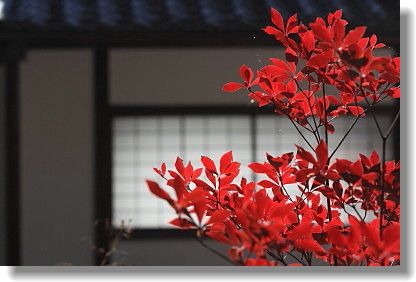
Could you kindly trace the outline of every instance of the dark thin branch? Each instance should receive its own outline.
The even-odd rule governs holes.
[[[288,264],[287,264],[282,256],[280,256],[279,260],[284,266],[288,266]]]
[[[318,144],[319,144],[320,138],[320,136],[318,139],[318,135],[319,133],[317,129],[318,128],[317,125],[315,117],[313,113],[312,105],[311,104],[310,100],[310,96],[306,94],[299,84],[295,78],[294,80],[297,86],[301,91],[301,92],[307,100],[309,108],[310,109],[313,120],[315,127],[315,129],[312,128],[312,126],[306,118],[306,120],[309,126],[311,127],[312,131],[311,131],[313,134]],[[309,84],[310,85],[310,81]],[[310,86],[308,87],[310,88]],[[309,91],[310,93],[310,90]]]
[[[386,143],[387,139],[383,137],[382,142],[382,155],[381,174],[381,193],[380,198],[381,196],[380,211],[379,230],[379,235],[381,240],[383,240],[383,221],[385,205],[384,200],[385,202],[385,169],[386,149]]]
[[[220,257],[227,261],[227,262],[232,264],[235,265],[240,265],[230,259],[228,257],[217,250],[211,247],[204,242],[202,238],[197,238],[197,239],[203,247]]]
[[[325,142],[328,147],[328,129],[327,110],[326,98],[325,83],[322,83],[322,92],[323,96],[324,112],[324,118],[325,136]]]
[[[328,121],[327,117],[328,117],[327,113],[326,94],[325,88],[325,84],[323,81],[322,86],[323,101],[324,107],[324,118],[325,138],[325,142],[327,146],[327,148],[329,148],[328,139]],[[330,221],[332,220],[332,216],[331,201],[330,197],[327,197],[327,204],[328,216],[328,220]],[[325,184],[325,186],[329,186],[329,181],[330,180],[326,179]],[[329,164],[330,158],[328,158],[327,163],[328,166]]]
[[[395,117],[387,132],[385,136],[386,139],[388,139],[393,130],[393,129],[398,121],[399,121],[400,113],[400,112],[399,110]]]
[[[280,257],[276,255],[272,252],[270,250],[266,250],[267,254],[275,260],[280,262],[284,265],[287,266],[287,264],[281,256]]]
[[[301,136],[303,139],[312,150],[315,151],[315,149],[313,147],[304,135],[296,125],[296,123],[287,115],[289,119],[295,128]]]
[[[289,119],[295,128],[301,136],[303,139],[314,152],[316,150],[313,147],[304,135],[297,126],[295,122],[292,120],[288,114],[285,114]],[[248,92],[254,93],[252,89],[250,88],[246,88],[250,91]],[[276,106],[274,103],[274,107],[276,110]]]
[[[353,205],[351,206],[357,215],[359,217],[361,221],[364,221],[364,219],[357,209],[355,205]]]
[[[331,154],[328,159],[330,160],[337,151],[348,136],[350,132],[351,132],[355,125],[358,121],[362,115],[358,115],[355,119],[354,121],[349,128],[340,141],[334,150]]]
[[[297,261],[304,266],[306,266],[306,264],[301,260],[297,257],[292,254],[292,250],[291,252],[286,253]]]
[[[385,135],[381,132],[382,144],[382,154],[381,175],[381,193],[380,198],[381,196],[380,211],[379,230],[380,234],[380,238],[382,241],[383,237],[383,222],[384,218],[385,200],[385,173],[386,151],[386,145],[388,138],[390,135],[400,116],[400,112],[399,110]]]
[[[350,127],[344,135],[334,150],[329,157],[329,161],[334,156],[337,151],[341,146],[358,121],[369,109],[373,108],[376,104],[381,102],[389,96],[385,96],[376,103],[375,103],[369,107],[366,108],[362,113],[357,116],[356,117],[354,121]]]
[[[372,117],[375,123],[379,134],[381,138],[384,138],[383,132],[381,127],[378,121],[375,113],[375,109],[371,111],[371,113]],[[368,107],[373,106],[374,106],[374,101],[371,105],[370,103],[365,95],[365,93],[362,88],[361,91],[363,94],[366,102],[368,106]]]
[[[310,100],[309,98],[312,96],[310,95],[309,94],[308,98],[308,101],[314,123],[316,132],[319,140],[321,139],[319,131],[319,125],[318,127],[314,114],[313,116],[313,112],[312,108],[313,108],[310,102]],[[310,77],[310,73],[308,69],[308,90],[310,94],[311,90],[311,86]]]
[[[382,129],[377,119],[375,112],[375,108],[376,100],[370,105],[368,100],[362,87],[361,88],[361,92],[362,92],[367,103],[369,109],[371,106],[374,108],[371,112],[374,121],[378,130],[380,137],[382,140],[382,152],[381,173],[379,178],[381,188],[380,201],[380,207],[379,230],[379,234],[381,241],[383,238],[383,223],[384,219],[385,199],[385,173],[386,151],[386,146],[387,140],[391,133],[395,125],[399,119],[400,110],[396,115],[388,130],[386,134],[384,134]]]

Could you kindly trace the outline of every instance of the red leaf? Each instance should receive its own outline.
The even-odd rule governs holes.
[[[277,67],[283,71],[289,74],[293,72],[293,69],[291,69],[290,65],[284,61],[276,58],[269,58],[269,59],[273,64],[273,65]]]
[[[371,46],[375,46],[377,42],[377,37],[374,33],[370,38],[370,44]]]
[[[202,173],[203,169],[201,168],[197,168],[199,169],[195,169],[192,174],[192,181],[193,181],[199,178]]]
[[[247,166],[254,171],[256,173],[265,173],[269,172],[269,168],[268,170],[263,164],[259,163],[252,163]]]
[[[217,170],[214,162],[209,158],[205,156],[202,156],[201,159],[202,164],[204,165],[205,169],[211,172],[212,173],[217,173]]]
[[[196,187],[201,187],[205,190],[207,191],[211,191],[211,192],[215,190],[214,188],[209,185],[209,184],[204,181],[199,179],[196,179],[192,181],[198,186]]]
[[[185,200],[188,201],[192,202],[194,204],[206,200],[205,196],[206,194],[205,190],[201,187],[197,187],[185,196]]]
[[[270,26],[267,26],[262,30],[266,31],[264,32],[270,35],[282,34],[282,32],[278,30],[274,27]]]
[[[283,70],[280,66],[272,65],[267,65],[260,70],[260,72],[267,76],[268,76],[278,81],[279,82],[283,82],[290,78],[290,73],[284,69]]]
[[[175,167],[178,173],[182,176],[186,175],[185,174],[185,168],[183,162],[184,161],[180,158],[178,156],[175,162]]]
[[[318,164],[321,166],[319,167],[323,167],[326,165],[328,158],[328,149],[326,144],[322,139],[319,144],[315,149],[318,161]]]
[[[287,21],[286,28],[286,34],[290,34],[297,33],[299,30],[299,26],[296,24],[298,23],[297,18],[297,14],[293,14]]]
[[[304,218],[299,225],[298,225],[293,229],[289,232],[287,234],[287,238],[290,240],[295,241],[303,237],[304,236],[308,236],[312,235],[312,230],[313,226],[311,222],[310,218]]]
[[[342,15],[342,9],[338,9],[338,10],[334,12],[334,15],[335,19],[339,19],[337,20],[341,19]]]
[[[321,68],[326,67],[332,58],[332,50],[331,50],[315,55],[310,58],[307,63],[307,66],[315,68]]]
[[[353,174],[361,177],[363,173],[363,169],[362,165],[360,161],[358,161],[354,162],[354,163],[350,165],[349,170],[350,168],[351,173],[353,173]]]
[[[164,163],[162,163],[161,168],[161,172],[163,176],[166,172],[166,164]]]
[[[342,21],[337,21],[334,25],[333,27],[334,31],[334,37],[337,44],[340,44],[342,41],[345,35],[345,25],[346,23]]]
[[[232,151],[229,151],[223,155],[220,160],[220,173],[223,173],[227,168],[233,160],[233,158]]]
[[[361,39],[364,34],[366,30],[366,27],[364,26],[360,26],[362,27],[358,27],[350,31],[349,32],[345,38],[344,41],[344,46],[348,46],[355,43],[360,39]]]
[[[281,15],[276,9],[272,8],[271,9],[271,19],[273,23],[276,27],[282,31],[284,31],[284,23],[283,19]]]
[[[222,90],[226,92],[234,92],[244,87],[242,84],[234,82],[228,82],[230,83],[226,83],[223,87]]]
[[[252,70],[245,65],[242,65],[240,68],[240,75],[246,83],[248,87],[249,85],[250,87],[250,82],[251,82],[253,78],[253,74]]]
[[[335,96],[331,95],[327,95],[329,96],[326,96],[328,102],[329,102],[327,106],[329,107],[330,104],[334,105],[338,105],[340,104],[338,100]]]
[[[264,187],[262,188],[266,188],[279,187],[276,184],[268,180],[262,180],[257,183],[258,185]]]
[[[305,33],[301,34],[301,38],[302,44],[306,50],[307,52],[311,52],[315,47],[315,38],[312,30],[308,30],[310,31],[304,32]]]
[[[194,227],[194,224],[189,221],[189,220],[182,218],[177,218],[172,220],[168,223],[170,224],[184,229]]]
[[[307,151],[301,147],[299,146],[297,146],[297,158],[299,158],[308,162],[311,163],[315,164],[316,162],[316,161],[312,154]]]
[[[174,178],[170,179],[167,181],[167,185],[168,185],[174,189],[178,200],[181,200],[186,190],[186,187],[184,182],[182,178],[179,176],[172,173],[172,174]]]
[[[393,98],[400,98],[400,88],[398,87],[394,87],[390,88],[390,89],[386,91],[386,94]]]
[[[271,98],[267,94],[260,92],[253,92],[248,95],[248,96],[258,103],[259,107],[262,107],[271,103]]]
[[[371,154],[370,158],[372,162],[373,165],[379,164],[380,163],[380,159],[378,153],[375,151],[374,150]]]
[[[299,249],[305,251],[310,251],[314,252],[319,255],[325,255],[326,253],[325,251],[320,244],[318,244],[315,240],[311,239],[299,239],[294,242],[294,246]]]
[[[226,220],[230,215],[230,212],[225,210],[216,210],[215,212],[211,214],[210,218],[207,223],[207,225],[222,221]]]
[[[352,115],[357,116],[364,115],[364,109],[360,106],[347,106],[347,108],[351,113]]]
[[[193,204],[194,206],[194,210],[198,218],[199,224],[201,221],[205,214],[207,209],[207,205],[205,201],[198,201]]]
[[[397,241],[401,242],[400,241],[400,224],[398,223],[391,223],[393,224],[389,226],[384,229],[383,233],[384,239],[387,245],[393,244]]]
[[[296,182],[296,176],[291,173],[284,173],[282,176],[282,184],[292,184]]]
[[[166,192],[162,189],[160,187],[156,182],[150,180],[146,180],[146,182],[150,191],[155,195],[160,198],[167,200],[169,202],[173,201],[172,200],[167,192]]]
[[[363,173],[362,178],[370,182],[374,182],[377,178],[378,180],[378,174],[375,172],[372,172],[368,173],[364,174]]]
[[[400,57],[395,57],[393,60],[393,62],[397,69],[400,70]]]
[[[354,102],[355,98],[354,100],[354,95],[351,93],[345,92],[341,92],[340,94],[342,103],[345,105],[347,105]]]
[[[292,62],[297,63],[298,61],[298,56],[296,52],[292,49],[288,47],[287,49],[286,47],[285,53],[285,57],[288,62]]]
[[[315,36],[316,37],[320,40],[325,42],[329,42],[333,39],[332,38],[328,29],[320,23],[314,22],[316,23],[312,23],[309,25],[314,32]]]

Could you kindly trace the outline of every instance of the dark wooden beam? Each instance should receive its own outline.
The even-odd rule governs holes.
[[[112,182],[111,161],[111,121],[109,113],[108,99],[108,50],[105,45],[101,44],[94,48],[94,96],[95,144],[95,233],[95,246],[98,250],[95,259],[96,264],[99,265],[102,258],[102,253],[108,252],[108,224],[111,224],[112,209],[111,180]]]
[[[143,47],[205,47],[245,47],[252,46],[256,47],[269,46],[281,46],[278,42],[261,30],[261,25],[258,29],[250,30],[233,30],[229,31],[225,30],[215,29],[203,31],[178,31],[174,32],[167,30],[143,30],[131,28],[109,28],[97,27],[93,29],[80,29],[68,27],[38,27],[28,26],[21,24],[0,24],[0,42],[20,41],[24,43],[26,47],[35,48],[62,48],[93,47],[100,43],[104,43],[108,47],[122,47],[126,48]],[[378,37],[379,41],[385,43],[389,46],[399,44],[399,34],[386,34],[378,33]]]
[[[6,112],[7,126],[6,155],[7,160],[6,173],[7,217],[7,265],[12,266],[17,266],[21,264],[20,239],[21,241],[20,230],[20,197],[19,160],[20,154],[19,146],[20,142],[19,129],[19,67],[17,62],[10,62],[6,64],[6,101],[7,107]]]

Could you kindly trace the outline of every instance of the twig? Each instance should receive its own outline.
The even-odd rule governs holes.
[[[230,259],[226,256],[215,249],[206,244],[202,239],[203,238],[197,238],[197,239],[203,247],[220,257],[227,261],[228,262],[234,265],[240,265]]]
[[[368,110],[372,108],[377,104],[381,102],[389,96],[385,96],[377,102],[375,103],[371,106],[364,109],[362,113],[357,116],[356,117],[354,121],[349,128],[340,141],[337,145],[333,152],[330,155],[328,159],[331,160],[331,159],[335,154],[337,151],[341,146],[358,121]]]
[[[395,117],[387,132],[385,136],[387,140],[389,138],[390,134],[391,134],[393,129],[398,121],[400,116],[400,112],[399,110]]]
[[[319,130],[318,132],[317,127],[318,129],[315,117],[313,113],[313,109],[310,100],[310,96],[306,94],[299,84],[295,78],[294,80],[297,86],[301,91],[304,96],[307,100],[311,113],[315,127],[315,130],[312,129],[312,131],[313,134],[318,144],[319,144],[320,138],[320,136],[318,139],[317,133],[319,136]],[[311,128],[313,127],[312,126],[306,118],[306,120],[307,122]],[[310,91],[310,81],[309,83],[309,93]]]
[[[287,253],[287,254],[293,258],[297,261],[304,266],[306,266],[306,264],[301,260],[292,254],[293,249],[292,251]]]
[[[324,115],[325,141],[327,148],[329,148],[328,139],[328,127],[327,112],[326,97],[325,84],[323,81],[322,85],[322,89],[324,108]],[[325,197],[327,198],[327,200],[328,220],[331,221],[332,220],[332,216],[331,201],[330,197]],[[328,187],[329,185],[329,181],[327,178],[325,181],[325,186]],[[331,158],[328,158],[326,166],[327,165],[328,167],[330,159]]]
[[[313,147],[304,135],[296,125],[296,123],[292,120],[288,114],[285,114],[289,119],[295,128],[301,136],[303,139],[314,152],[316,150]],[[250,92],[254,94],[253,90],[251,88],[247,88],[249,91]],[[276,106],[274,102],[274,107],[276,110]]]
[[[300,130],[296,125],[294,121],[287,115],[289,119],[295,128],[296,129],[303,139],[312,150],[315,151],[315,149],[313,147],[303,134]]]

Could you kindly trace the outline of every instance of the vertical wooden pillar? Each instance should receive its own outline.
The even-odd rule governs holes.
[[[6,106],[7,104],[6,114],[7,126],[6,155],[7,161],[6,170],[7,224],[7,265],[12,266],[17,266],[21,264],[20,249],[20,188],[19,173],[20,169],[19,164],[19,160],[20,156],[19,151],[19,120],[19,67],[17,61],[6,62]]]
[[[109,108],[108,79],[108,49],[103,43],[94,48],[94,95],[95,129],[95,196],[96,200],[95,207],[95,219],[96,223],[95,230],[95,246],[103,252],[108,252],[108,234],[107,223],[111,225],[112,208],[111,187],[112,178],[111,157],[112,157],[111,150],[112,143],[111,136],[111,121]],[[95,261],[98,266],[102,260],[102,256],[97,252]]]

